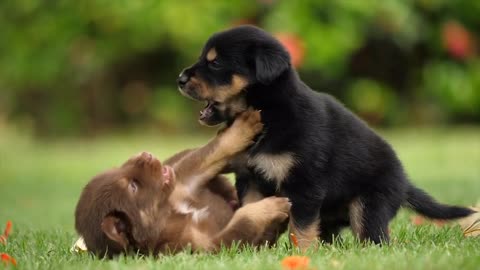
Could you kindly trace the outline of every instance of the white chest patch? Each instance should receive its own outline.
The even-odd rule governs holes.
[[[297,162],[293,154],[289,153],[284,153],[282,154],[259,154],[252,157],[248,160],[248,165],[255,168],[257,172],[262,174],[267,180],[274,181],[277,183],[277,189],[279,189],[282,181],[288,176],[292,168]]]
[[[191,204],[187,202],[182,202],[175,207],[175,208],[178,213],[189,215],[192,215],[192,220],[196,223],[198,223],[207,218],[209,214],[208,210],[208,206],[200,209],[191,206]]]

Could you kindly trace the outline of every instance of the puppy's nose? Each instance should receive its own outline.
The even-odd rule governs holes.
[[[143,159],[148,161],[152,160],[153,156],[151,153],[147,152],[144,151],[144,153],[143,151],[140,155],[142,159],[143,157]]]
[[[158,163],[160,166],[161,164],[159,160],[158,160],[156,156],[155,156],[149,152],[144,151],[139,154],[139,159],[146,162],[151,163],[149,162]]]
[[[189,78],[185,73],[186,72],[182,72],[179,76],[177,80],[178,86],[179,84],[179,87],[183,88],[187,82],[188,82]]]

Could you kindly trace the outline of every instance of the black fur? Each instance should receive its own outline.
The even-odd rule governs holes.
[[[472,213],[470,209],[462,207],[452,206],[441,204],[437,202],[430,196],[420,189],[411,185],[410,186],[407,192],[407,202],[406,206],[425,216],[435,219],[451,219],[460,218],[468,215]]]
[[[291,153],[297,161],[281,184],[278,191],[275,182],[267,179],[253,167],[246,164],[236,168],[236,186],[241,199],[253,185],[265,196],[282,194],[289,197],[293,203],[291,214],[299,228],[305,228],[319,220],[321,236],[325,241],[330,241],[333,235],[338,234],[341,228],[350,225],[353,221],[349,219],[350,203],[355,200],[362,204],[361,231],[357,232],[361,239],[370,240],[376,243],[388,240],[388,224],[401,206],[405,205],[428,217],[440,219],[449,219],[461,217],[471,214],[472,210],[462,207],[446,206],[438,203],[409,182],[400,162],[389,144],[385,141],[357,117],[331,96],[313,91],[301,81],[296,72],[291,66],[289,55],[279,42],[261,29],[250,26],[242,26],[213,35],[208,41],[204,49],[203,56],[213,46],[218,53],[218,60],[222,63],[223,71],[210,70],[200,61],[188,70],[194,72],[211,85],[228,84],[233,73],[248,78],[249,83],[244,94],[247,105],[260,110],[265,127],[262,137],[249,151],[249,158],[261,153],[276,154]],[[228,123],[232,119],[222,119]]]

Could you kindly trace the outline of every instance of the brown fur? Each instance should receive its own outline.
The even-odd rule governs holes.
[[[248,84],[248,80],[244,76],[237,74],[233,74],[231,79],[231,83],[226,85],[214,86],[209,84],[199,76],[192,76],[187,83],[181,93],[189,97],[191,93],[195,93],[197,99],[208,100],[220,103],[229,103],[229,106],[233,105],[234,106],[236,105],[237,101],[230,103],[231,98],[237,98],[242,91]],[[245,111],[246,107],[242,110]]]
[[[89,182],[82,193],[75,212],[75,222],[78,233],[83,236],[88,249],[99,255],[114,255],[122,252],[137,251],[143,253],[176,252],[190,245],[193,250],[217,251],[222,245],[230,246],[235,240],[245,244],[257,245],[269,239],[264,236],[269,228],[285,220],[290,207],[289,199],[272,197],[247,205],[234,212],[228,202],[237,200],[234,189],[226,179],[217,175],[227,164],[230,159],[250,145],[253,138],[262,128],[259,112],[247,111],[239,116],[231,127],[221,133],[206,145],[197,149],[183,151],[167,160],[163,166],[152,154],[144,153],[131,158],[119,168],[113,169],[99,175]]]

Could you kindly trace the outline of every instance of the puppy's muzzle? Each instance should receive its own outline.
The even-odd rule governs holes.
[[[198,86],[192,84],[193,80],[192,81],[193,75],[192,70],[188,68],[182,71],[177,79],[178,88],[181,94],[193,100],[202,101],[206,99],[199,94]]]

